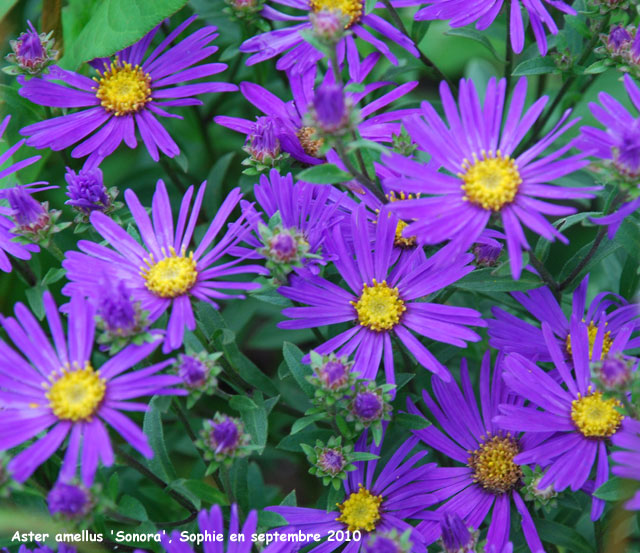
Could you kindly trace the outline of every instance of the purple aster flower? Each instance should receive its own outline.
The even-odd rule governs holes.
[[[428,545],[440,538],[452,539],[451,530],[447,525],[447,515],[457,514],[467,527],[478,529],[491,510],[490,521],[487,537],[487,549],[493,548],[501,553],[509,540],[511,504],[515,506],[522,519],[521,523],[526,542],[533,553],[544,550],[531,516],[519,491],[522,481],[522,470],[515,458],[531,439],[526,436],[504,432],[493,421],[500,403],[519,406],[523,402],[508,391],[501,378],[501,357],[499,356],[492,375],[490,352],[485,352],[480,371],[480,404],[475,398],[466,360],[462,360],[460,372],[462,388],[454,381],[446,383],[439,379],[431,378],[435,402],[425,389],[421,397],[442,430],[435,426],[413,431],[425,444],[464,466],[438,467],[426,476],[423,486],[424,491],[431,493],[441,505],[433,512],[424,511],[420,516],[425,519],[418,525]],[[407,399],[409,413],[423,416],[411,400]],[[460,538],[461,532],[459,527],[455,534]]]
[[[69,198],[65,203],[76,208],[82,213],[89,215],[93,210],[107,211],[111,205],[111,200],[104,185],[102,172],[98,167],[92,168],[83,168],[78,173],[67,167],[65,178],[68,184],[66,193]]]
[[[397,65],[398,60],[385,43],[370,32],[367,27],[406,50],[417,58],[419,53],[413,41],[380,16],[373,13],[365,13],[365,3],[361,0],[272,0],[266,3],[261,15],[267,19],[281,21],[298,22],[290,27],[266,32],[248,39],[240,47],[239,51],[254,54],[247,59],[247,65],[252,65],[284,53],[275,68],[294,74],[303,74],[312,70],[325,54],[303,39],[303,33],[312,31],[316,13],[332,10],[345,18],[346,24],[345,28],[351,31],[340,39],[335,47],[339,65],[346,57],[352,77],[358,73],[360,65],[360,58],[354,36],[367,42],[388,59],[392,64]],[[274,9],[273,4],[304,11],[299,15],[289,15]]]
[[[18,77],[21,87],[19,94],[36,104],[61,108],[87,108],[27,126],[21,130],[22,134],[29,137],[26,143],[40,149],[62,150],[80,142],[71,152],[72,157],[88,157],[87,165],[94,168],[123,142],[130,148],[137,147],[136,128],[152,159],[159,161],[158,149],[170,158],[179,154],[179,147],[159,122],[158,117],[181,117],[168,112],[163,108],[203,104],[195,97],[199,94],[238,90],[235,85],[212,81],[194,84],[178,84],[212,76],[226,69],[227,64],[213,63],[196,65],[216,52],[218,48],[209,44],[218,36],[215,26],[206,26],[171,46],[180,34],[195,20],[195,15],[182,23],[173,31],[145,58],[146,52],[160,27],[156,26],[138,42],[116,53],[113,59],[101,59],[94,79],[52,65],[47,75],[29,80]]]
[[[465,251],[475,242],[494,215],[500,217],[505,234],[514,279],[519,279],[522,267],[522,249],[530,249],[522,228],[522,224],[551,242],[557,237],[564,242],[568,241],[543,215],[565,215],[575,212],[575,208],[553,204],[536,199],[571,199],[593,197],[586,189],[556,186],[545,184],[580,169],[588,163],[582,154],[562,158],[571,147],[571,143],[545,156],[540,157],[559,136],[576,123],[577,119],[565,124],[570,112],[566,112],[554,128],[539,142],[515,156],[511,157],[541,113],[548,100],[546,96],[537,101],[522,115],[528,83],[523,77],[515,86],[505,122],[501,125],[505,101],[506,81],[492,79],[488,83],[483,105],[471,80],[460,81],[459,111],[447,83],[441,83],[440,92],[449,127],[444,123],[431,104],[423,101],[421,114],[404,118],[404,124],[409,134],[421,149],[432,154],[431,166],[442,166],[448,173],[434,171],[431,167],[396,154],[386,157],[386,164],[403,177],[385,179],[386,186],[409,193],[422,193],[423,197],[393,203],[388,207],[404,220],[413,220],[404,233],[417,236],[421,243],[436,244],[450,239],[459,251]]]
[[[425,508],[433,503],[431,496],[424,491],[421,480],[434,470],[434,464],[415,465],[428,453],[424,450],[407,457],[418,441],[412,437],[402,444],[382,468],[378,470],[379,460],[353,462],[357,468],[347,473],[348,477],[343,483],[346,499],[337,505],[339,509],[327,512],[323,509],[283,506],[275,506],[264,509],[280,514],[289,525],[273,529],[279,533],[316,533],[324,537],[331,531],[360,531],[363,539],[349,542],[344,550],[350,553],[357,553],[373,533],[389,532],[395,529],[400,535],[409,530],[410,549],[416,553],[425,551],[426,547],[421,534],[406,521],[417,511]],[[364,432],[355,444],[355,452],[365,451],[379,456],[382,444],[366,447],[367,432]],[[324,542],[311,548],[309,552],[330,553],[341,546],[341,541]]]
[[[137,371],[123,373],[147,357],[159,345],[159,340],[139,346],[131,345],[99,367],[94,367],[91,360],[94,349],[95,324],[93,306],[79,296],[74,296],[69,305],[68,330],[65,336],[58,310],[50,293],[45,291],[43,302],[53,345],[29,310],[21,302],[15,305],[15,317],[4,317],[0,321],[16,349],[0,339],[0,406],[4,408],[0,422],[0,450],[9,450],[42,433],[36,441],[15,455],[6,468],[18,482],[23,482],[43,463],[59,449],[68,436],[68,441],[60,472],[60,480],[66,484],[75,477],[79,456],[83,484],[88,487],[92,484],[99,461],[106,466],[113,464],[114,456],[106,426],[111,426],[135,449],[149,459],[154,455],[145,435],[121,411],[147,410],[146,404],[126,400],[159,394],[183,394],[170,387],[181,382],[176,376],[157,374],[173,361],[169,360]]]
[[[138,228],[142,241],[142,245],[129,235],[115,222],[101,212],[94,211],[90,218],[92,225],[111,247],[83,240],[77,243],[82,252],[68,252],[63,263],[70,281],[63,289],[63,293],[70,296],[76,293],[92,298],[100,294],[99,281],[106,275],[115,282],[125,281],[134,301],[140,302],[141,309],[148,312],[151,323],[171,308],[163,351],[167,352],[182,346],[185,327],[193,331],[196,325],[190,298],[205,301],[217,308],[215,300],[242,297],[223,293],[218,289],[249,290],[259,287],[258,283],[218,280],[224,277],[246,273],[265,273],[264,268],[251,265],[239,265],[241,259],[235,258],[223,264],[214,265],[247,234],[249,225],[244,216],[232,224],[217,244],[211,248],[212,243],[241,197],[238,187],[228,195],[195,250],[190,250],[194,233],[205,191],[206,182],[200,186],[192,209],[189,210],[195,187],[190,187],[183,197],[175,231],[169,198],[164,182],[159,180],[152,200],[151,219],[133,191],[129,189],[125,192],[125,199]]]
[[[586,153],[612,164],[619,174],[630,181],[631,185],[635,187],[640,176],[640,117],[633,117],[626,108],[610,95],[601,91],[598,96],[601,105],[594,103],[589,104],[592,114],[605,128],[605,130],[594,127],[582,127],[580,140],[575,143]],[[592,219],[595,224],[609,225],[608,235],[610,239],[614,237],[623,219],[640,208],[640,197],[635,197],[626,203],[614,213],[603,217]],[[640,90],[637,85],[629,75],[624,75],[624,84],[629,97],[636,110],[640,112]]]
[[[504,5],[504,0],[474,0],[470,3],[459,0],[400,0],[397,5],[408,6],[428,4],[416,12],[414,19],[419,21],[428,20],[449,20],[449,25],[454,28],[463,27],[476,21],[476,29],[485,30],[493,23]],[[551,14],[547,10],[545,3],[566,14],[576,15],[576,11],[567,4],[559,0],[545,0],[537,2],[530,2],[526,0],[515,0],[507,4],[510,9],[510,16],[509,25],[511,46],[516,53],[522,52],[524,46],[525,32],[522,13],[522,7],[526,10],[530,25],[537,43],[541,55],[547,55],[547,41],[544,26],[555,36],[558,32],[558,28]]]
[[[311,275],[292,276],[290,286],[278,288],[282,295],[308,306],[285,308],[282,313],[292,319],[279,323],[279,327],[290,329],[309,328],[352,321],[352,326],[315,349],[320,355],[338,350],[336,355],[350,355],[355,351],[353,370],[366,379],[374,379],[383,358],[387,383],[395,383],[391,338],[394,334],[424,367],[446,380],[450,379],[449,371],[410,331],[437,341],[466,348],[466,341],[477,341],[481,338],[467,326],[485,326],[478,312],[472,309],[426,302],[424,298],[453,283],[474,269],[469,263],[472,255],[464,255],[452,259],[445,248],[420,264],[413,263],[420,251],[412,257],[398,258],[393,253],[397,218],[381,214],[376,224],[375,251],[372,250],[364,209],[360,208],[351,216],[352,251],[339,228],[334,229],[331,250],[336,256],[334,264],[349,287],[350,291],[323,278]]]
[[[570,321],[551,291],[546,286],[526,292],[512,292],[512,297],[525,308],[529,316],[535,319],[539,324],[532,324],[498,307],[492,307],[492,313],[496,319],[488,319],[489,333],[489,345],[505,352],[517,352],[530,359],[544,362],[552,360],[541,327],[544,322],[549,326],[555,336],[556,343],[564,353],[565,358],[570,359],[572,344],[572,337],[570,333]],[[607,292],[598,293],[587,307],[586,303],[589,280],[588,274],[573,293],[571,317],[583,322],[589,337],[589,352],[593,351],[595,342],[601,344],[602,352],[606,355],[619,334],[628,328],[635,329],[640,325],[640,306],[629,303],[619,295]],[[634,337],[625,348],[632,349],[640,346],[640,337]]]
[[[85,517],[91,509],[92,505],[91,496],[85,488],[77,485],[58,482],[50,491],[47,497],[47,501],[49,512],[53,515],[59,513],[69,518],[76,518]]]
[[[316,129],[307,125],[305,117],[313,107],[315,71],[310,71],[301,76],[289,76],[293,99],[287,103],[257,84],[245,82],[240,84],[240,89],[246,99],[263,113],[273,124],[282,150],[300,162],[312,165],[324,162],[319,156],[319,151],[323,143],[322,139],[316,138]],[[417,112],[413,109],[395,110],[383,113],[376,113],[415,88],[417,82],[405,83],[384,94],[369,104],[358,107],[359,103],[370,93],[393,83],[385,82],[375,82],[364,86],[362,92],[345,92],[345,102],[352,106],[360,119],[358,126],[358,132],[363,139],[390,143],[394,134],[400,134],[402,117]],[[216,116],[214,122],[248,136],[257,134],[265,123],[261,116],[255,121],[234,117]],[[371,55],[363,62],[362,79],[366,77],[375,65],[376,55]],[[323,82],[327,85],[333,82],[333,76],[329,71]]]
[[[518,353],[510,354],[505,361],[504,380],[511,390],[528,401],[529,405],[500,405],[500,415],[494,418],[495,424],[506,430],[525,431],[525,437],[539,437],[537,444],[525,444],[514,460],[519,463],[540,465],[545,471],[537,486],[542,490],[551,484],[558,493],[570,487],[573,492],[586,486],[597,488],[607,481],[609,473],[607,444],[611,437],[626,426],[619,411],[620,403],[616,398],[606,398],[591,382],[588,328],[572,316],[571,327],[573,372],[567,363],[550,327],[543,322],[542,330],[559,378],[555,378]],[[617,335],[608,353],[615,355],[623,350],[630,335],[630,329]],[[604,511],[604,501],[593,496],[591,518],[596,521]],[[596,341],[591,358],[599,360],[602,354],[602,342]],[[588,481],[594,464],[596,468],[595,482]]]
[[[612,469],[613,474],[620,477],[640,481],[640,422],[632,419],[626,419],[624,424],[625,428],[616,433],[612,438],[612,441],[615,446],[622,449],[621,451],[614,451],[611,455],[611,459],[615,463]],[[629,510],[640,510],[640,490],[635,493],[634,497],[624,505]]]

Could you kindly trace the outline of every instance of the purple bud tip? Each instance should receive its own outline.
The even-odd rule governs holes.
[[[632,37],[628,31],[624,27],[617,25],[612,27],[609,34],[607,42],[609,48],[615,51],[619,50],[626,42],[630,41]]]
[[[640,175],[640,120],[635,120],[632,124],[624,129],[622,135],[621,140],[618,147],[614,153],[614,163],[620,172],[633,177]]]
[[[87,511],[89,506],[89,495],[85,490],[77,486],[59,482],[52,488],[47,497],[48,508],[51,514],[60,513],[68,517],[76,517],[84,515]]]
[[[605,386],[609,388],[623,388],[630,382],[631,376],[631,368],[625,360],[616,356],[606,356],[597,370],[598,375]]]
[[[18,227],[35,231],[42,229],[49,223],[49,216],[42,204],[37,201],[31,196],[31,192],[25,186],[16,186],[6,191],[6,197],[12,209],[12,216]]]
[[[346,108],[344,94],[342,87],[336,84],[329,84],[321,86],[317,90],[313,102],[314,107],[318,124],[322,129],[328,132],[339,129],[344,123],[346,116]]]
[[[280,143],[277,137],[277,126],[272,117],[258,117],[253,125],[251,130],[247,137],[245,144],[245,148],[253,158],[258,161],[263,161],[266,157],[275,158],[280,154]]]
[[[46,50],[42,42],[39,34],[35,29],[30,21],[28,21],[29,29],[20,35],[16,43],[15,52],[17,58],[20,64],[26,67],[32,68],[44,62],[47,58]]]
[[[442,534],[442,540],[446,553],[456,553],[460,551],[466,551],[473,546],[473,537],[460,517],[455,513],[450,513],[446,512],[440,523]]]
[[[320,468],[329,474],[336,475],[343,469],[346,463],[344,456],[339,449],[325,449],[318,457],[317,463]]]
[[[122,336],[127,336],[134,332],[138,323],[137,313],[129,292],[124,281],[120,281],[116,287],[108,286],[103,296],[98,305],[97,314],[101,317],[108,332]]]
[[[487,267],[494,266],[497,262],[503,247],[500,245],[497,246],[489,244],[477,243],[473,246],[472,250],[478,265]]]
[[[193,356],[185,355],[180,355],[180,364],[178,370],[178,374],[188,388],[196,388],[204,385],[206,382],[208,371],[208,367],[201,361]]]
[[[269,242],[269,247],[271,255],[275,258],[281,261],[289,261],[297,256],[298,245],[294,237],[290,233],[283,231],[273,236]]]
[[[371,421],[379,418],[382,413],[384,405],[382,400],[376,393],[365,391],[366,392],[361,392],[356,395],[353,402],[353,411],[356,416],[365,421]]]
[[[70,199],[66,203],[75,207],[88,214],[92,211],[96,210],[105,211],[110,205],[110,200],[103,182],[103,177],[102,172],[99,168],[89,169],[81,169],[77,174],[68,167],[65,177],[68,184],[67,191],[67,195]]]
[[[211,444],[216,453],[233,451],[238,445],[240,432],[235,421],[230,416],[222,419],[218,422],[212,420],[212,427],[210,435]]]
[[[341,362],[337,360],[333,361],[328,361],[319,371],[319,377],[329,389],[335,389],[346,383],[348,376],[347,367]]]

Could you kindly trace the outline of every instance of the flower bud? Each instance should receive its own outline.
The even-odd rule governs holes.
[[[604,388],[608,390],[624,390],[630,384],[632,377],[632,363],[626,360],[621,355],[608,355],[602,360],[594,364],[595,374]]]
[[[323,43],[330,46],[338,43],[344,34],[346,26],[350,23],[350,18],[340,10],[323,9],[316,12],[314,11],[310,12],[309,17],[312,27],[314,36]]]
[[[76,175],[76,172],[67,167],[65,178],[68,184],[66,193],[69,198],[65,203],[72,206],[84,215],[88,215],[93,211],[107,212],[111,206],[112,201],[104,184],[102,172],[99,168],[89,169],[82,168]]]
[[[249,444],[250,436],[245,432],[242,420],[217,412],[212,419],[205,420],[203,429],[200,434],[200,440],[196,443],[204,452],[204,459],[211,462],[207,473],[209,474],[222,464],[230,465],[233,459],[246,456],[252,448]]]
[[[90,493],[84,487],[58,482],[51,490],[47,497],[47,505],[52,516],[58,513],[67,518],[72,519],[84,518],[92,509],[92,499]]]
[[[5,59],[13,65],[3,68],[3,72],[14,75],[20,74],[33,75],[37,75],[45,71],[46,67],[55,61],[58,53],[53,47],[52,32],[48,33],[38,33],[30,21],[28,21],[28,30],[20,34],[17,40],[10,41],[12,53],[8,54]]]
[[[443,548],[446,553],[473,553],[477,540],[477,534],[470,531],[458,514],[454,513],[445,512],[440,524],[442,533],[441,537],[441,541]]]

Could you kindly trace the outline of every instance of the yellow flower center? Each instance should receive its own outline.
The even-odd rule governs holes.
[[[360,0],[310,0],[310,4],[312,11],[316,13],[320,11],[338,11],[345,15],[344,16],[349,17],[349,21],[345,26],[347,29],[359,21],[363,13],[363,2]]]
[[[337,504],[341,514],[336,520],[342,522],[347,525],[349,531],[353,532],[357,530],[373,531],[378,520],[380,520],[380,507],[382,500],[382,496],[376,496],[372,494],[360,484],[358,492],[351,493],[347,499],[341,504]]]
[[[509,156],[503,156],[498,150],[494,156],[491,150],[488,154],[483,151],[481,160],[474,154],[472,163],[465,159],[463,163],[464,172],[457,175],[465,182],[461,188],[465,193],[464,200],[480,206],[488,210],[498,211],[505,205],[511,203],[514,199],[522,182],[517,166]]]
[[[471,452],[468,462],[469,467],[473,469],[473,479],[489,492],[496,494],[503,494],[513,489],[522,477],[522,469],[512,460],[519,452],[519,447],[516,441],[508,434],[504,436],[492,436],[487,433],[487,438],[476,450]]]
[[[305,153],[312,157],[319,157],[318,153],[320,148],[324,145],[324,138],[313,138],[316,134],[316,129],[313,127],[306,126],[301,128],[295,133]]]
[[[595,340],[598,332],[598,328],[593,321],[588,324],[589,352],[589,357],[593,357],[593,351]],[[602,346],[602,353],[601,357],[605,357],[609,351],[613,343],[611,337],[611,332],[608,331],[604,334]],[[567,353],[572,354],[571,339],[571,335],[569,334],[566,339],[566,349]],[[605,328],[607,324],[605,321]]]
[[[95,371],[89,362],[86,362],[83,369],[76,365],[72,368],[68,365],[60,370],[59,376],[54,373],[51,377],[52,383],[46,395],[50,406],[55,416],[62,420],[78,421],[83,420],[89,420],[96,411],[106,392],[106,380],[100,378],[99,371]]]
[[[394,246],[401,248],[415,248],[417,241],[416,236],[404,237],[403,232],[408,225],[405,221],[399,220],[395,230]],[[400,191],[397,195],[393,190],[389,194],[385,194],[390,203],[391,202],[410,199],[419,198],[420,194],[412,195],[414,194],[406,194]],[[375,211],[379,213],[379,210]]]
[[[357,302],[349,302],[355,307],[358,317],[360,325],[365,326],[372,330],[378,331],[389,330],[399,323],[400,317],[406,309],[404,301],[399,298],[399,293],[398,288],[390,288],[385,281],[378,283],[374,278],[372,287],[364,283],[362,294]]]
[[[170,255],[166,256],[166,252],[163,247],[162,252],[166,257],[160,260],[156,262],[152,253],[149,259],[143,260],[149,268],[141,267],[141,274],[145,280],[147,289],[159,297],[168,298],[174,298],[188,292],[196,282],[198,274],[196,270],[196,263],[193,257],[193,252],[186,256],[186,251],[183,249],[180,256],[176,255],[175,249],[170,246]]]
[[[588,394],[583,397],[579,394],[578,399],[573,400],[571,410],[571,418],[578,429],[585,437],[606,438],[612,436],[618,429],[622,421],[623,417],[616,409],[616,407],[621,407],[621,403],[615,398],[603,399],[601,391],[591,392],[591,387],[589,387]]]
[[[99,79],[94,78],[98,83],[96,95],[101,101],[101,105],[108,111],[117,116],[122,116],[137,112],[141,109],[151,100],[150,75],[144,72],[139,65],[133,66],[129,63],[122,64],[116,59],[101,75]]]

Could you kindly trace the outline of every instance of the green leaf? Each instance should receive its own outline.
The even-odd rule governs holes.
[[[104,0],[99,4],[86,25],[73,43],[69,45],[61,62],[61,66],[73,69],[82,63],[97,57],[104,57],[112,55],[119,50],[131,45],[140,39],[154,27],[179,10],[186,4],[188,0]]]
[[[620,243],[627,253],[637,261],[640,262],[640,227],[631,218],[627,218],[622,223],[616,235],[616,240]]]
[[[519,280],[515,282],[510,275],[495,275],[492,268],[477,269],[452,285],[456,287],[467,290],[491,292],[525,291],[542,286],[544,284],[537,276],[527,272],[523,272]]]
[[[319,429],[307,429],[294,435],[287,436],[278,443],[277,448],[286,451],[298,453],[302,453],[301,443],[310,444],[314,444],[318,440],[325,442],[329,440],[333,436],[333,432],[331,430]]]
[[[314,387],[307,381],[305,377],[311,375],[312,371],[308,365],[304,365],[301,361],[304,353],[296,346],[289,342],[284,342],[283,347],[283,354],[286,364],[300,387],[307,396],[312,396],[314,393]]]
[[[28,288],[25,292],[29,306],[36,317],[41,321],[44,319],[45,312],[42,297],[44,292],[47,288],[39,283],[36,287]]]
[[[240,395],[237,395],[232,397],[229,401],[229,405],[232,409],[236,410],[241,413],[247,411],[258,409],[258,405],[253,401],[249,397]]]
[[[225,494],[221,491],[211,486],[200,480],[187,480],[183,482],[183,486],[204,502],[210,504],[228,505],[229,503]]]
[[[344,490],[342,484],[336,489],[332,486],[329,490],[327,497],[327,512],[335,510],[338,504],[341,503],[344,498]]]
[[[379,459],[379,456],[377,455],[366,452],[353,452],[350,456],[350,458],[354,461],[367,461],[372,460]]]
[[[161,414],[161,410],[157,404],[159,396],[154,396],[149,404],[149,409],[145,414],[143,424],[143,431],[148,438],[151,447],[154,453],[154,457],[145,461],[150,470],[167,482],[176,478],[176,473],[168,455],[165,442]]]
[[[367,14],[367,15],[373,11],[377,2],[377,0],[366,0],[365,5],[365,14]]]
[[[451,29],[444,33],[445,36],[457,36],[470,39],[483,45],[494,57],[496,59],[502,62],[503,58],[499,56],[485,34],[471,28],[458,28],[454,29]]]
[[[602,500],[614,502],[628,499],[634,495],[635,489],[633,485],[629,486],[629,481],[626,481],[618,477],[612,477],[592,493],[594,496]]]
[[[599,74],[604,72],[608,70],[611,66],[608,60],[600,60],[593,63],[584,69],[583,74]]]
[[[594,553],[594,548],[577,532],[572,528],[547,519],[536,519],[534,523],[539,535],[547,542],[566,548],[572,553]]]
[[[325,163],[308,168],[298,173],[296,179],[312,183],[321,184],[335,184],[347,181],[352,180],[353,176],[349,173],[342,170],[334,164]]]
[[[605,240],[600,245],[597,251],[576,276],[573,280],[572,285],[567,288],[567,292],[573,291],[578,285],[584,276],[595,266],[608,256],[621,247],[620,243]],[[592,247],[592,243],[589,242],[570,258],[561,270],[560,276],[557,280],[561,282],[567,278],[571,273],[585,257]]]
[[[557,67],[553,60],[548,56],[546,57],[537,57],[521,62],[514,70],[512,74],[514,76],[533,75],[537,75],[551,73],[558,71]]]
[[[2,0],[4,1],[0,3],[0,22],[4,19],[6,15],[10,12],[13,7],[18,1],[19,0]]]
[[[42,279],[42,285],[47,285],[55,283],[65,277],[66,271],[64,268],[50,268]]]
[[[137,499],[129,495],[124,495],[120,500],[118,504],[118,512],[123,515],[130,518],[141,521],[145,521],[148,520],[148,515],[142,503]]]
[[[423,417],[414,414],[406,413],[398,413],[395,417],[395,422],[401,426],[410,429],[414,430],[418,430],[426,428],[432,425],[428,420]]]
[[[291,428],[290,434],[292,435],[297,433],[317,421],[325,418],[325,413],[319,413],[314,415],[303,417],[295,421]]]

